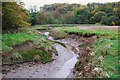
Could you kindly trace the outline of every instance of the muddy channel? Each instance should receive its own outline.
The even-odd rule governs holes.
[[[71,38],[66,38],[62,39],[56,40],[61,42],[63,43],[67,46],[66,48],[59,44],[54,44],[55,47],[58,53],[58,56],[55,56],[53,53],[53,59],[55,59],[51,62],[44,64],[33,63],[33,64],[26,63],[20,64],[20,66],[19,67],[15,69],[11,69],[10,72],[6,73],[8,74],[3,74],[3,78],[74,78],[75,76],[73,72],[74,67],[76,63],[78,60],[77,61],[78,56],[77,54],[79,51],[80,50],[76,47],[80,45],[80,42],[75,40]],[[50,40],[51,39],[54,40],[54,38],[50,36],[49,37],[49,32],[45,32],[44,34],[48,36]],[[75,50],[72,49],[75,48]]]

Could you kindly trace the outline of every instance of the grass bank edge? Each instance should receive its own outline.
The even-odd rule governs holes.
[[[51,53],[56,51],[57,50],[53,47],[52,43],[54,42],[49,41],[47,37],[47,36],[44,35],[34,30],[30,31],[29,29],[28,31],[9,34],[5,34],[0,36],[0,37],[2,41],[2,43],[0,45],[2,45],[1,52],[2,50],[3,59],[3,63],[8,64],[15,63],[17,61],[22,61],[20,60],[22,59],[24,63],[25,62],[29,61],[33,61],[33,58],[36,56],[34,55],[38,55],[41,56],[41,60],[44,64],[45,63],[52,60],[52,55]],[[26,43],[27,42],[32,42],[34,46],[34,48],[30,50],[22,51],[14,51],[13,47],[16,46],[22,45]],[[31,57],[30,54],[33,55]],[[18,59],[18,58],[22,58],[21,59]],[[26,53],[31,53],[29,54]],[[9,55],[9,59],[8,57]],[[29,58],[26,58],[27,57]]]
[[[96,35],[97,36],[106,38],[115,40],[119,38],[120,34],[120,32],[119,34],[117,30],[82,30],[84,29],[81,30],[80,28],[76,27],[65,27],[61,28],[55,28],[62,32],[65,32],[70,34],[74,33],[72,34],[77,34],[81,35],[86,36]]]
[[[119,48],[118,45],[119,34],[118,31],[112,30],[81,30],[75,27],[67,28],[69,27],[65,27],[63,28],[58,28],[56,29],[62,32],[65,32],[69,34],[77,34],[87,37],[94,35],[98,36],[99,37],[96,43],[94,44],[93,49],[92,51],[95,52],[96,56],[97,56],[92,63],[93,66],[94,64],[94,67],[101,67],[105,73],[106,71],[109,76],[109,78],[118,78],[119,76],[119,55],[120,57],[118,49]],[[99,62],[98,58],[104,55],[101,53],[105,53],[107,52],[106,56],[103,61],[99,64],[97,63]],[[109,47],[108,51],[107,49],[106,51],[106,47]],[[100,75],[96,77],[101,77]],[[108,46],[111,45],[110,47]]]

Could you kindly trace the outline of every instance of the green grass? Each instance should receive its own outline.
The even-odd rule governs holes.
[[[20,61],[21,61],[21,60],[17,59],[16,61],[16,57],[17,58],[22,57],[22,63],[23,62],[29,61],[33,61],[33,57],[38,54],[39,56],[40,54],[43,63],[45,63],[49,61],[51,61],[52,57],[52,54],[51,53],[56,51],[57,50],[53,47],[52,43],[54,42],[52,42],[49,40],[48,40],[47,36],[46,36],[42,34],[38,34],[35,30],[31,30],[29,29],[28,31],[20,32],[19,33],[5,34],[1,36],[0,37],[2,39],[2,43],[0,45],[2,45],[2,46],[1,50],[3,51],[3,55],[6,55],[4,56],[3,57],[3,63],[10,64]],[[22,51],[16,51],[14,50],[15,46],[17,46],[25,44],[26,42],[30,42],[29,41],[33,43],[34,47],[33,49]],[[11,60],[11,58],[15,58],[15,59]]]
[[[26,62],[33,61],[33,58],[37,55],[38,55],[42,58],[41,59],[40,61],[43,63],[45,63],[51,61],[52,60],[51,56],[52,58],[52,55],[46,51],[38,50],[40,49],[36,50],[38,49],[34,49],[32,50],[21,52],[20,53],[23,57],[23,61]]]
[[[35,26],[47,27],[69,27],[78,26],[80,24],[49,24],[47,25],[37,25]]]
[[[27,32],[16,33],[10,34],[5,34],[1,36],[2,40],[2,48],[0,48],[4,51],[10,51],[12,48],[12,46],[24,44],[26,41],[35,41],[39,38],[40,39],[45,39],[45,36],[41,34],[37,34],[34,32],[31,31]]]
[[[6,34],[5,34],[1,36],[0,37],[2,39],[2,43],[0,45],[2,46],[1,50],[4,52],[2,53],[6,56],[3,56],[3,63],[6,64],[11,64],[16,63],[20,61],[21,62],[26,62],[33,61],[33,58],[36,56],[34,55],[39,55],[41,58],[41,62],[45,63],[52,60],[52,53],[57,53],[55,47],[52,45],[55,43],[57,43],[65,47],[66,47],[66,45],[62,43],[55,41],[49,40],[48,37],[41,33],[37,33],[39,32],[35,29],[39,29],[35,27],[32,28],[26,29],[25,31],[16,33]],[[20,50],[16,51],[15,48],[14,50],[15,46],[20,46],[26,44],[28,42],[33,42],[31,43],[35,46],[33,48],[27,49],[23,51],[18,51]],[[20,60],[16,58],[19,58],[20,57],[21,58],[22,56],[22,60],[20,59]],[[10,59],[13,58],[13,60]]]
[[[49,30],[50,28],[49,27],[45,27],[41,25],[34,25],[36,26],[32,26],[32,27],[28,29],[39,30]]]
[[[42,31],[47,30],[48,31],[52,29],[52,30],[56,27],[70,27],[77,26],[77,24],[50,24],[46,25],[37,25],[33,26],[30,28],[28,29],[31,30],[37,30]]]
[[[120,67],[118,63],[119,63],[119,58],[118,60],[119,56],[118,53],[119,55],[118,48],[118,40],[111,40],[103,38],[100,38],[96,43],[94,46],[93,51],[95,52],[97,56],[93,61],[93,65],[98,66],[102,68],[103,68],[103,70],[107,72],[109,76],[109,78],[118,78],[119,74],[119,72],[118,68]],[[103,56],[104,53],[105,55],[106,51],[107,53],[103,61],[99,64],[98,61],[98,57]],[[108,50],[107,49],[108,47],[110,48]],[[110,47],[108,46],[110,45],[112,45]]]
[[[54,37],[54,39],[61,39],[67,37],[69,35],[67,33],[60,31],[59,30],[55,28],[55,29],[50,32],[50,36]]]
[[[72,33],[84,35],[88,36],[94,34],[98,36],[100,36],[110,39],[118,39],[118,31],[112,30],[80,30],[79,28],[75,27],[65,27],[63,28],[58,28],[59,30],[63,32]]]

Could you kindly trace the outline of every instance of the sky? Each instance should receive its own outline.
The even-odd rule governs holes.
[[[30,6],[32,6],[36,5],[38,9],[40,7],[41,7],[46,4],[60,3],[76,3],[86,5],[84,4],[96,2],[102,3],[111,2],[116,2],[120,1],[120,0],[20,0],[23,1],[25,4],[25,8],[29,9]]]

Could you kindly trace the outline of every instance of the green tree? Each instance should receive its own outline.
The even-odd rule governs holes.
[[[40,24],[47,24],[47,22],[48,18],[46,13],[42,12],[40,12],[39,14],[38,12],[37,19],[37,23]]]
[[[88,8],[86,7],[82,7],[84,8],[81,8],[76,11],[77,23],[81,23],[88,24],[89,20],[89,18],[91,14]]]
[[[40,8],[40,11],[37,16],[37,22],[40,24],[57,24],[61,23],[68,24],[66,23],[71,24],[92,24],[101,23],[107,25],[120,25],[120,18],[119,14],[120,10],[120,2],[115,2],[111,3],[90,3],[86,5],[74,4],[59,3],[48,5],[44,5],[44,6]],[[33,18],[33,22],[35,22],[34,20],[35,18]],[[34,10],[35,9],[31,10],[34,11]],[[112,19],[113,17],[113,21]]]
[[[117,20],[118,21],[117,25],[120,25],[120,1],[119,1],[116,8],[116,11],[117,15],[116,13],[117,17],[118,15]]]
[[[27,11],[19,6],[16,2],[4,2],[2,5],[2,15],[3,13],[2,18],[2,26],[3,30],[14,29],[18,29],[20,27],[29,27],[30,25],[28,22],[28,18],[29,20],[28,15],[29,15]]]
[[[106,15],[104,16],[103,16],[100,23],[103,24],[113,26],[117,24],[117,16],[115,15],[110,16]]]
[[[71,11],[71,12],[66,13],[64,16],[64,22],[70,24],[74,24],[76,22],[76,18],[75,13]]]
[[[29,21],[31,24],[32,25],[36,25],[37,23],[37,17],[38,13],[30,13],[30,16]]]
[[[94,23],[100,23],[100,22],[102,18],[102,16],[106,15],[106,12],[101,11],[97,11],[99,12],[96,12],[92,18],[94,21]]]

